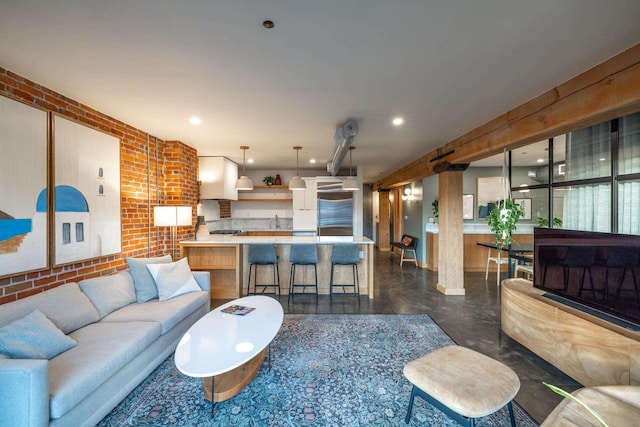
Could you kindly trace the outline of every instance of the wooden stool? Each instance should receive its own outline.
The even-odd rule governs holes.
[[[494,413],[507,404],[512,427],[516,426],[511,402],[520,388],[520,382],[516,373],[504,364],[470,349],[455,345],[441,348],[409,363],[403,369],[404,375],[413,385],[405,423],[410,422],[414,398],[419,396],[459,423],[465,426],[475,426],[475,419]]]

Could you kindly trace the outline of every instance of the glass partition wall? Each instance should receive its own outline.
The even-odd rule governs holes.
[[[609,232],[629,234],[640,234],[640,113],[627,116],[528,145],[510,152],[510,181],[512,185],[512,199],[528,199],[531,207],[531,222],[539,226],[587,231]]]

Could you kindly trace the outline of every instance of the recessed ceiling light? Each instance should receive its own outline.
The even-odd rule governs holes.
[[[247,159],[247,163],[254,163],[254,160],[252,158],[248,158],[250,159]]]
[[[545,160],[546,159],[540,158],[538,160],[537,158],[537,163],[543,163]]]
[[[602,161],[605,161],[607,159],[603,157],[598,160]]]
[[[192,125],[199,125],[201,123],[201,119],[198,117],[194,116],[189,119],[189,120]]]
[[[404,121],[403,118],[399,117],[397,117],[393,119],[392,123],[397,126],[402,125]]]
[[[267,20],[263,21],[263,27],[267,29],[271,29],[274,28],[274,23],[270,20]]]
[[[309,163],[315,164],[316,162],[316,160],[312,158],[312,159],[309,160]]]

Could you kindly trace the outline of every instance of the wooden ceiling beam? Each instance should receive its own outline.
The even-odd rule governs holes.
[[[548,138],[640,111],[640,44],[633,47],[554,88],[434,150],[379,180],[374,183],[374,189],[388,189],[404,185],[435,174],[433,167],[440,161],[446,161],[450,163],[468,163],[500,153],[505,148],[509,150]],[[439,160],[433,160],[451,151],[453,152]]]

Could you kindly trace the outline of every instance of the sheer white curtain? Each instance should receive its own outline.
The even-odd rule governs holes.
[[[640,172],[640,113],[621,118],[619,122],[619,162],[618,173],[622,175]],[[622,181],[618,187],[618,232],[626,234],[640,234],[640,181]]]
[[[610,175],[610,128],[608,122],[570,133],[566,139],[566,152],[565,181],[569,181],[606,176]],[[610,232],[610,225],[611,211],[610,207],[611,195],[611,189],[609,184],[594,184],[596,185],[573,186],[565,191],[563,206],[563,228],[576,230]]]

